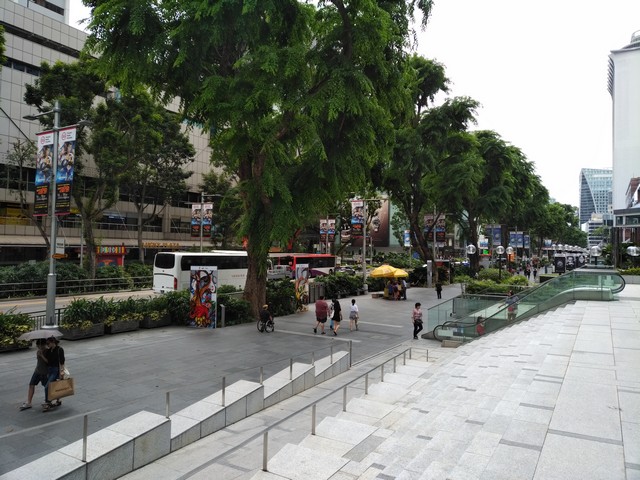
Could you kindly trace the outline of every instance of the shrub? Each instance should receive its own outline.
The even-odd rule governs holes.
[[[218,296],[218,304],[225,304],[225,324],[226,326],[252,322],[255,321],[251,313],[251,307],[249,302],[243,299],[228,297],[222,302],[222,297]],[[218,313],[218,325],[220,325],[220,313]]]
[[[33,325],[33,323],[28,313],[15,313],[15,308],[14,308],[6,312],[0,312],[0,347],[29,346],[30,342],[17,341],[17,337],[31,330]]]
[[[622,270],[619,270],[619,273],[623,275],[640,275],[640,268],[638,267],[633,267],[635,268],[630,268]]]
[[[114,266],[102,266],[97,269],[96,274],[96,284],[102,287],[106,290],[110,290],[129,289],[133,287],[133,283],[130,277],[126,273],[125,268]]]
[[[130,278],[134,288],[148,288],[152,286],[153,270],[153,265],[149,265],[138,262],[128,262],[125,266],[126,275]]]
[[[89,328],[94,324],[104,322],[113,311],[113,301],[107,301],[102,297],[96,300],[90,300],[82,298],[74,299],[64,310],[61,323],[63,327],[70,328],[79,328],[84,329]]]
[[[291,314],[295,312],[295,304],[294,300],[295,294],[295,287],[293,282],[287,279],[268,281],[267,284],[266,299],[273,317],[279,316],[283,316]],[[318,281],[318,279],[324,277],[319,277],[314,281]]]
[[[190,293],[187,289],[180,291],[173,291],[165,293],[167,308],[172,320],[172,323],[183,325],[188,324],[189,320],[190,303],[189,305]]]

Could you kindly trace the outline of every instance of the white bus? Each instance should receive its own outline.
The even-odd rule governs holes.
[[[214,251],[201,253],[181,252],[161,252],[157,253],[154,260],[153,277],[153,291],[157,293],[179,290],[184,290],[189,288],[191,266],[216,266],[218,270],[218,286],[225,285],[231,285],[244,291],[247,275],[248,262],[246,251]]]

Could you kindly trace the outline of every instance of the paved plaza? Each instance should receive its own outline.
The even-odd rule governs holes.
[[[415,300],[427,307],[436,303],[433,290],[412,289],[407,303],[356,297],[363,315],[361,331],[336,336],[314,336],[310,329],[312,311],[278,320],[275,334],[259,336],[254,326],[233,327],[212,332],[175,328],[107,337],[85,342],[64,342],[83,385],[88,379],[80,365],[95,356],[96,385],[81,388],[61,409],[50,413],[10,411],[21,401],[25,385],[8,395],[2,392],[2,403],[15,425],[3,415],[2,453],[4,465],[27,463],[15,460],[41,438],[52,450],[78,438],[58,428],[74,421],[81,431],[81,421],[65,419],[92,409],[101,409],[95,416],[106,422],[116,411],[122,415],[138,407],[162,414],[166,390],[174,389],[171,411],[208,394],[222,374],[251,377],[250,370],[261,363],[279,370],[284,355],[301,356],[327,345],[337,346],[352,340],[354,366],[350,371],[228,427],[123,477],[127,479],[366,479],[640,479],[640,288],[631,284],[612,302],[578,301],[454,349],[440,348],[438,342],[410,339],[408,315]],[[12,377],[24,385],[32,368],[33,352],[0,357],[4,373],[12,367],[21,371]],[[266,473],[263,469],[264,432],[268,430]],[[444,291],[444,300],[458,294],[460,287],[452,286]],[[316,404],[315,435],[311,435],[312,409]],[[121,392],[112,389],[121,377]],[[90,431],[100,427],[100,421],[94,420]],[[23,433],[6,436],[12,428]],[[113,406],[118,398],[126,408]],[[50,424],[40,428],[45,415]],[[206,357],[205,368],[196,359]],[[385,361],[383,383],[380,366]],[[96,389],[89,396],[84,388]]]

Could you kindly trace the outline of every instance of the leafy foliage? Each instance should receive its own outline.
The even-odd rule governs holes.
[[[15,313],[15,308],[5,312],[0,311],[0,348],[15,347],[26,347],[30,345],[30,342],[17,341],[17,338],[24,333],[30,331],[33,327],[33,322],[28,313]]]

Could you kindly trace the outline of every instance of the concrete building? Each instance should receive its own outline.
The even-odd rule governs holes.
[[[44,260],[46,256],[45,242],[35,223],[22,215],[15,188],[15,171],[7,165],[7,156],[16,141],[35,141],[37,132],[43,130],[37,121],[24,120],[24,116],[38,113],[24,102],[25,84],[32,84],[39,75],[41,62],[45,61],[51,64],[57,61],[70,62],[77,60],[86,39],[85,33],[68,25],[70,0],[3,0],[0,7],[0,23],[5,29],[5,55],[7,59],[0,72],[0,265],[33,260]],[[188,135],[196,151],[195,161],[186,167],[193,172],[183,196],[165,210],[163,218],[146,229],[144,235],[147,258],[158,250],[199,245],[199,238],[190,238],[191,204],[200,202],[198,187],[202,180],[202,174],[210,170],[209,136],[193,129]],[[110,209],[98,223],[96,236],[102,239],[102,246],[125,246],[132,258],[137,258],[135,208],[127,198],[121,197],[119,202]],[[81,250],[80,217],[72,214],[61,218],[59,223],[58,238],[65,240],[65,253],[70,259],[77,258]],[[26,173],[28,177],[28,201],[33,204],[35,185],[35,168]],[[50,231],[48,218],[38,217],[46,233]]]
[[[640,31],[636,31],[632,36],[629,44],[617,50],[613,50],[609,56],[609,91],[612,97],[613,117],[613,202],[615,233],[614,245],[620,242],[640,242],[640,205],[632,200],[637,197],[637,179],[640,175],[640,87]]]

